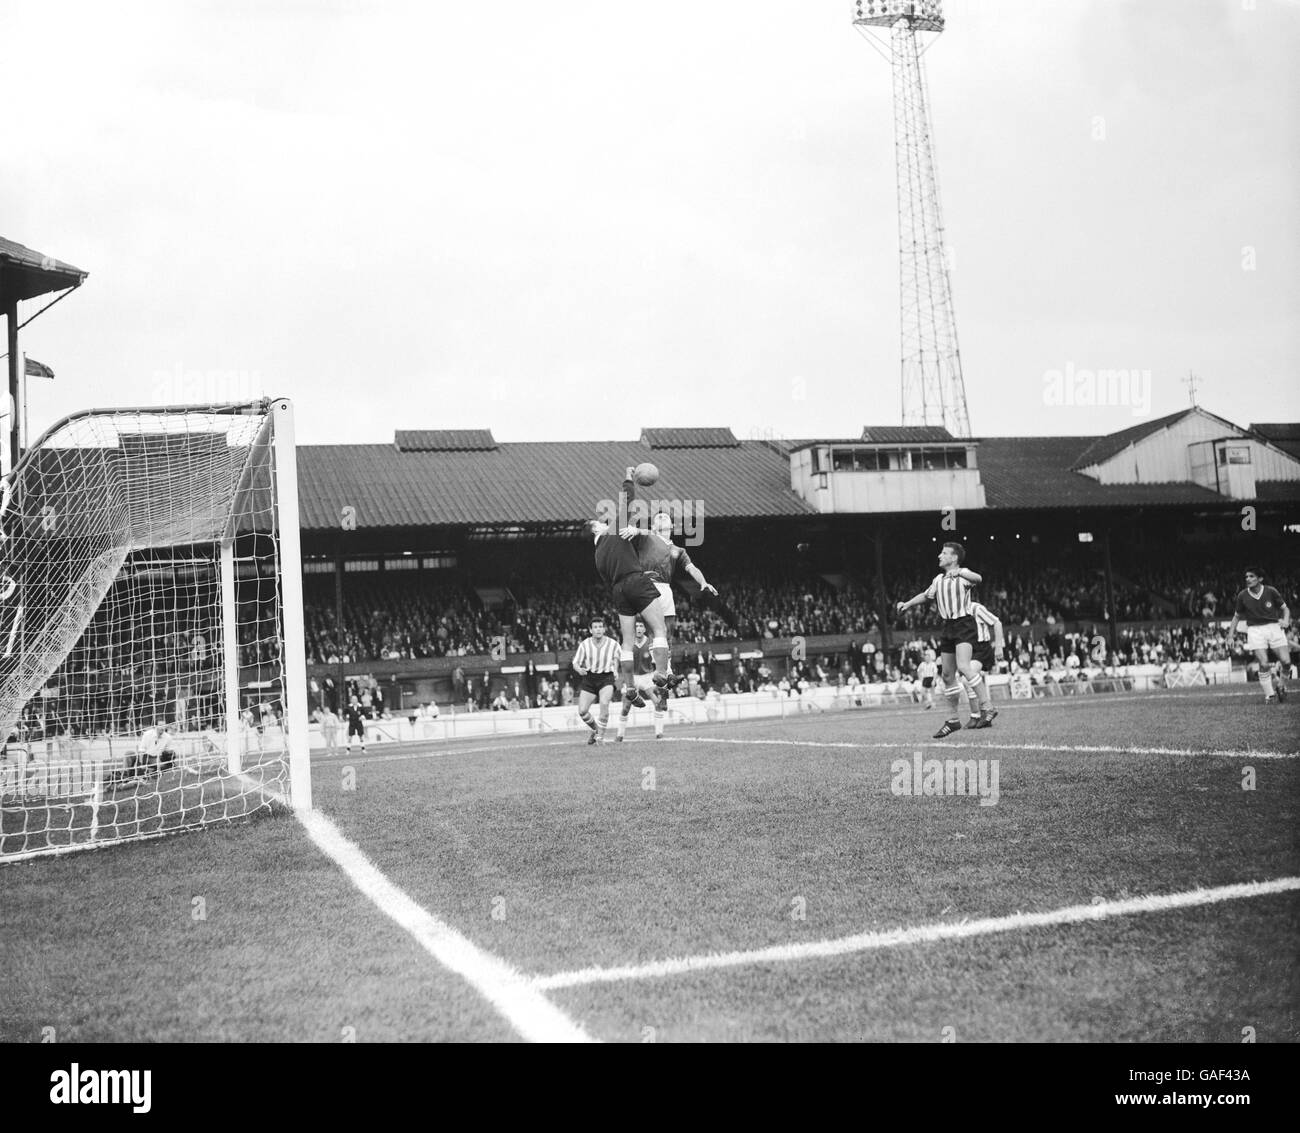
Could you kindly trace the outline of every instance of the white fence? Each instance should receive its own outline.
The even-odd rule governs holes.
[[[718,695],[706,699],[676,698],[669,701],[667,725],[728,723],[917,704],[920,696],[908,691],[891,692],[885,684],[860,685],[855,693],[840,687],[811,688],[802,696],[777,692]],[[513,710],[445,713],[434,719],[398,717],[368,723],[367,746],[391,742],[434,741],[587,730],[573,706]],[[1244,671],[1233,672],[1228,661],[1201,666],[1185,665],[1175,674],[1165,674],[1159,666],[1133,666],[1118,670],[1115,675],[1072,680],[1059,673],[1035,685],[1026,677],[1022,683],[1003,673],[988,676],[991,693],[996,700],[1084,695],[1225,684],[1246,680]],[[341,723],[335,730],[332,747],[318,724],[311,727],[311,748],[316,751],[346,748],[345,728]],[[629,727],[649,727],[654,719],[649,707],[631,711]],[[610,707],[611,725],[621,705],[616,696]]]

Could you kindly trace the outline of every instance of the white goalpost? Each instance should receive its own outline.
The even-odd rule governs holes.
[[[44,432],[0,486],[0,863],[131,841],[311,804],[298,501],[292,406],[285,398],[237,405],[92,410],[72,415]]]

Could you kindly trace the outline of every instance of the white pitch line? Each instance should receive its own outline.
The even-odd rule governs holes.
[[[458,975],[487,1000],[525,1040],[536,1042],[596,1042],[578,1023],[548,1000],[527,976],[509,964],[475,945],[471,940],[428,911],[386,877],[332,821],[319,811],[292,811],[314,844],[331,859],[366,898],[408,933],[439,963]],[[240,774],[240,778],[264,791],[287,806],[286,797]]]
[[[961,939],[1020,930],[1082,923],[1139,913],[1151,913],[1214,904],[1224,901],[1300,890],[1300,876],[1262,882],[1252,882],[1158,896],[1150,896],[1067,907],[1048,912],[1023,914],[954,923],[941,923],[882,932],[869,932],[841,938],[773,946],[747,951],[708,954],[612,968],[593,967],[533,978],[532,986],[543,991],[593,984],[653,979],[701,971],[757,964],[770,964],[827,958],[906,945]]]
[[[1147,755],[1202,756],[1260,759],[1300,759],[1300,752],[1285,752],[1230,749],[1187,749],[1084,745],[1016,744],[999,743],[992,739],[985,743],[927,739],[910,742],[877,742],[817,741],[793,739],[728,738],[692,736],[665,736],[666,740],[680,743],[689,742],[713,744],[780,745],[826,748],[892,750],[916,750],[921,748],[1076,753],[1105,753]]]

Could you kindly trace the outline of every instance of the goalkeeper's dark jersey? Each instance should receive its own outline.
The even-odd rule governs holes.
[[[622,484],[619,514],[611,524],[608,530],[595,541],[595,564],[597,572],[605,583],[612,587],[623,577],[641,570],[636,550],[632,543],[619,535],[618,526],[620,522],[626,522],[627,507],[634,495],[633,481],[627,480]]]

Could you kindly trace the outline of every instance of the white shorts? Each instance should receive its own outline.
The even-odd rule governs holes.
[[[654,584],[659,593],[660,599],[661,611],[664,616],[675,616],[675,605],[672,588],[668,583],[656,582]]]
[[[1247,649],[1253,652],[1267,649],[1282,650],[1288,647],[1287,637],[1278,622],[1261,625],[1248,626],[1246,638]]]

